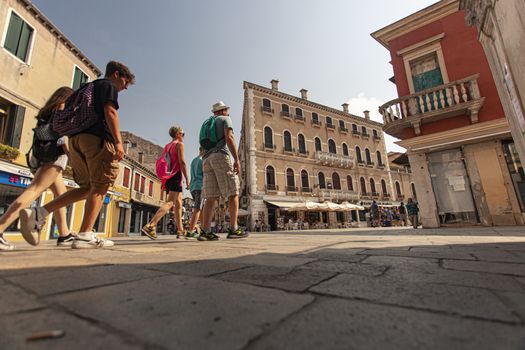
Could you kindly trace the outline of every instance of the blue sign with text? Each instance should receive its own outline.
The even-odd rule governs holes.
[[[20,187],[26,188],[31,184],[32,180],[31,178],[25,177],[20,175],[12,174],[6,172],[0,171],[0,184],[5,184]]]

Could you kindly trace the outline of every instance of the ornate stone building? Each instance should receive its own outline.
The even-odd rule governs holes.
[[[155,173],[155,167],[156,161],[161,155],[164,148],[152,142],[133,134],[133,133],[126,131],[122,131],[121,133],[124,145],[125,152],[128,157],[143,165],[145,167],[151,172]]]
[[[257,220],[263,221],[273,229],[278,229],[281,218],[289,214],[284,210],[297,202],[311,201],[320,202],[326,201],[345,202],[369,204],[373,199],[390,205],[395,200],[382,130],[382,124],[371,120],[368,111],[364,111],[364,118],[348,113],[348,104],[343,104],[343,110],[338,110],[308,100],[307,90],[302,89],[299,97],[278,91],[278,80],[272,80],[272,87],[268,88],[244,81],[244,107],[240,141],[241,175],[241,206],[250,212],[250,226]],[[328,222],[333,226],[338,222],[358,221],[357,214],[329,213],[324,215],[323,221]]]

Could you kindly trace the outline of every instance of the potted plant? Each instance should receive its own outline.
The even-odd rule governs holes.
[[[0,159],[8,161],[12,161],[16,159],[19,155],[19,150],[15,148],[8,146],[9,145],[0,144]]]

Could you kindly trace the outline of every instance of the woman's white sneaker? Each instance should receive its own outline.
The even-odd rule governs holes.
[[[4,238],[3,235],[0,235],[0,251],[10,251],[15,249],[15,246]]]
[[[88,234],[84,235],[78,234],[75,238],[71,246],[74,249],[88,249],[101,248],[110,247],[114,246],[114,242],[110,240],[98,238],[95,234]]]
[[[19,215],[20,223],[20,231],[24,239],[30,244],[35,246],[39,244],[40,240],[40,233],[41,229],[45,222],[45,218],[47,214],[44,213],[44,209],[40,207],[35,208],[30,208],[21,210]]]

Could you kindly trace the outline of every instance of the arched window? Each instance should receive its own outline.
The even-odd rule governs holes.
[[[332,120],[332,118],[328,116],[326,118],[326,122],[327,126],[329,126],[333,125]]]
[[[273,148],[273,132],[271,128],[267,126],[267,127],[264,128],[264,144],[266,148]]]
[[[334,172],[332,175],[332,179],[333,189],[337,190],[341,190],[341,186],[340,175],[339,177],[338,173]]]
[[[377,139],[378,139],[378,133],[376,129],[373,129],[373,137]]]
[[[360,146],[357,146],[355,147],[356,159],[358,163],[362,163],[363,162],[362,159],[361,151],[359,147]]]
[[[370,178],[370,189],[372,194],[376,194],[376,191],[375,182],[373,178]]]
[[[358,128],[356,124],[352,124],[352,132],[355,134],[359,133]]]
[[[289,107],[287,104],[282,104],[281,110],[281,114],[284,116],[290,116],[290,112]]]
[[[388,193],[386,183],[384,179],[382,179],[381,182],[382,193],[383,195],[387,195]]]
[[[342,151],[344,156],[349,156],[349,152],[348,147],[344,142],[342,145]]]
[[[318,176],[319,188],[321,189],[325,189],[326,187],[326,183],[324,173],[320,172],[319,171]]]
[[[360,187],[361,193],[362,195],[366,195],[367,194],[366,189],[366,183],[364,178],[362,176],[360,179]]]
[[[304,192],[307,188],[309,191],[309,180],[308,173],[306,170],[302,170],[301,173],[301,185]]]
[[[380,151],[376,151],[377,162],[379,166],[382,166],[383,164],[381,155]]]
[[[339,120],[339,124],[340,130],[345,131],[346,131],[345,121],[343,120]]]
[[[367,130],[365,126],[362,126],[361,129],[361,133],[363,136],[367,136]]]
[[[368,148],[366,148],[365,151],[365,155],[367,164],[372,164],[371,156],[370,152]]]
[[[304,135],[300,134],[298,134],[298,140],[299,152],[302,154],[306,154],[306,146],[305,139]]]
[[[417,199],[417,197],[415,185],[414,183],[411,183],[412,194],[414,199]]]
[[[271,112],[271,101],[268,99],[264,98],[262,101],[263,105],[263,110],[269,112]]]
[[[290,191],[294,191],[295,189],[295,184],[294,171],[290,168],[289,167],[286,171],[287,187],[288,190]]]
[[[400,196],[402,195],[400,186],[399,182],[396,181],[395,184],[396,193],[399,197]]]
[[[274,166],[268,166],[266,169],[266,183],[267,189],[274,190],[276,189],[275,176],[275,171],[273,167]]]
[[[319,117],[317,113],[313,112],[312,115],[312,120],[316,122],[317,122],[319,121]]]
[[[347,177],[347,185],[348,191],[353,191],[354,189],[353,184],[353,180],[351,176],[349,174]]]
[[[303,119],[303,112],[301,108],[296,108],[295,111],[296,117],[299,119]]]
[[[284,139],[284,150],[288,152],[292,152],[292,140],[291,135],[289,131],[284,131],[283,135]]]
[[[322,146],[320,138],[316,137],[314,141],[315,145],[315,150],[318,151],[322,151]]]
[[[337,153],[336,148],[335,140],[334,142],[331,138],[329,141],[328,139],[328,143],[329,153],[335,154]]]

